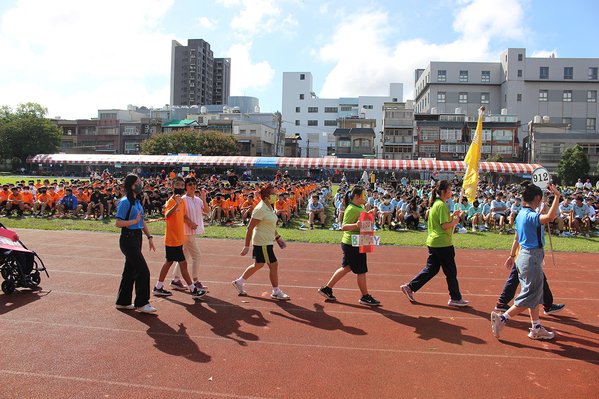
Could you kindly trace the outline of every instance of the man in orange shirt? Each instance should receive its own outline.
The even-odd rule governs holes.
[[[245,224],[247,220],[249,220],[253,211],[253,210],[257,205],[259,201],[254,201],[254,194],[250,193],[249,195],[248,193],[247,199],[243,204],[241,208],[242,220],[243,223]]]
[[[280,220],[281,218],[282,224],[281,226],[282,228],[286,226],[288,221],[289,221],[289,214],[287,204],[284,200],[284,193],[282,192],[278,194],[278,200],[274,202],[274,207],[275,213]]]
[[[33,213],[37,213],[37,217],[42,217],[45,211],[48,206],[48,204],[51,199],[47,193],[47,189],[45,186],[41,186],[38,190],[38,192],[35,203],[34,202]]]
[[[4,184],[2,187],[2,190],[0,190],[0,206],[2,207],[6,207],[7,203],[8,196],[10,195],[10,192],[8,184]]]
[[[24,210],[32,212],[33,205],[34,199],[33,194],[32,194],[29,186],[25,185],[22,192],[24,204]],[[33,212],[32,215],[33,217]]]
[[[74,213],[75,217],[81,210],[86,215],[87,211],[89,200],[89,195],[85,194],[84,189],[83,187],[78,187],[77,192],[73,194],[77,197],[78,203]]]
[[[163,284],[166,277],[171,266],[174,262],[178,262],[181,270],[181,273],[189,288],[193,299],[200,298],[206,294],[207,292],[196,287],[189,274],[187,267],[187,262],[183,250],[183,245],[185,240],[184,231],[184,218],[186,214],[186,209],[181,195],[185,193],[185,183],[182,177],[175,177],[171,182],[173,189],[173,195],[167,202],[165,208],[165,217],[166,225],[165,238],[166,260],[161,269],[158,281],[153,291],[154,296],[172,296],[171,292],[164,289]]]
[[[17,209],[18,216],[22,216],[24,208],[24,200],[23,195],[19,192],[18,187],[13,187],[10,194],[7,199],[6,212],[6,216],[11,216],[13,209]]]
[[[223,199],[222,194],[218,192],[215,197],[210,204],[212,209],[211,220],[211,224],[215,224],[215,221],[220,225],[221,218],[227,215],[228,211],[227,204],[225,200]]]

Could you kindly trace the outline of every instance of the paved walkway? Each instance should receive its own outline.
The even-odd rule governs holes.
[[[249,297],[239,297],[229,281],[239,276],[252,259],[240,257],[241,241],[200,239],[203,256],[201,281],[210,287],[208,296],[196,302],[186,293],[177,292],[169,299],[152,299],[157,316],[114,310],[114,302],[124,258],[118,248],[118,235],[105,233],[21,230],[22,241],[39,253],[49,269],[50,278],[42,277],[41,292],[22,291],[0,297],[0,398],[145,398],[150,397],[247,398],[343,398],[588,397],[597,396],[599,368],[599,255],[591,254],[556,253],[557,268],[547,264],[545,271],[557,302],[567,303],[565,311],[542,319],[542,323],[557,333],[555,340],[538,342],[527,338],[529,317],[517,316],[496,340],[491,333],[489,315],[508,274],[502,265],[507,252],[476,250],[456,250],[461,290],[472,306],[460,309],[448,308],[444,275],[439,275],[415,295],[418,302],[412,304],[398,291],[400,284],[410,280],[425,264],[426,248],[377,247],[369,259],[368,285],[372,293],[384,306],[372,309],[358,304],[359,295],[354,276],[349,274],[335,289],[338,302],[327,303],[316,291],[340,264],[341,252],[339,245],[291,243],[286,250],[275,249],[280,265],[280,286],[293,298],[289,303],[271,301],[267,270],[260,271],[245,284]],[[155,284],[165,251],[160,244],[157,253],[145,252]]]

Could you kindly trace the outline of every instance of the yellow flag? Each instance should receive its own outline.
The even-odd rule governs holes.
[[[478,182],[478,172],[480,160],[480,155],[482,144],[482,115],[485,109],[481,107],[483,112],[480,112],[476,130],[470,147],[465,157],[464,161],[467,165],[467,169],[464,176],[463,183],[463,187],[464,193],[471,204],[476,199],[476,195]]]

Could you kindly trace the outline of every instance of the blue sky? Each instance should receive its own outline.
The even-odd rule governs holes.
[[[499,54],[508,47],[525,47],[529,56],[545,57],[553,53],[558,57],[599,58],[599,45],[596,37],[599,3],[595,0],[565,1],[499,0],[382,1],[242,0],[107,0],[100,2],[73,0],[3,0],[0,4],[0,105],[16,106],[20,102],[34,101],[48,107],[50,117],[88,118],[97,116],[97,108],[125,108],[127,104],[161,106],[169,102],[170,50],[173,39],[185,44],[188,38],[202,38],[210,43],[215,57],[232,57],[232,95],[258,96],[263,112],[281,110],[282,73],[288,71],[308,71],[314,75],[314,91],[321,97],[336,97],[387,94],[390,82],[404,83],[404,100],[412,98],[414,68],[423,68],[432,60],[459,61],[498,61]]]

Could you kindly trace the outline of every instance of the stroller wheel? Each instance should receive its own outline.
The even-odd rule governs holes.
[[[10,268],[6,265],[5,265],[0,269],[0,273],[3,279],[8,279],[11,274]]]
[[[41,280],[40,273],[38,272],[36,272],[32,274],[31,273],[30,278],[32,283],[36,286],[40,284]]]
[[[10,279],[9,279],[2,282],[1,287],[2,291],[6,294],[9,295],[13,293],[15,289],[15,284],[14,280]]]

